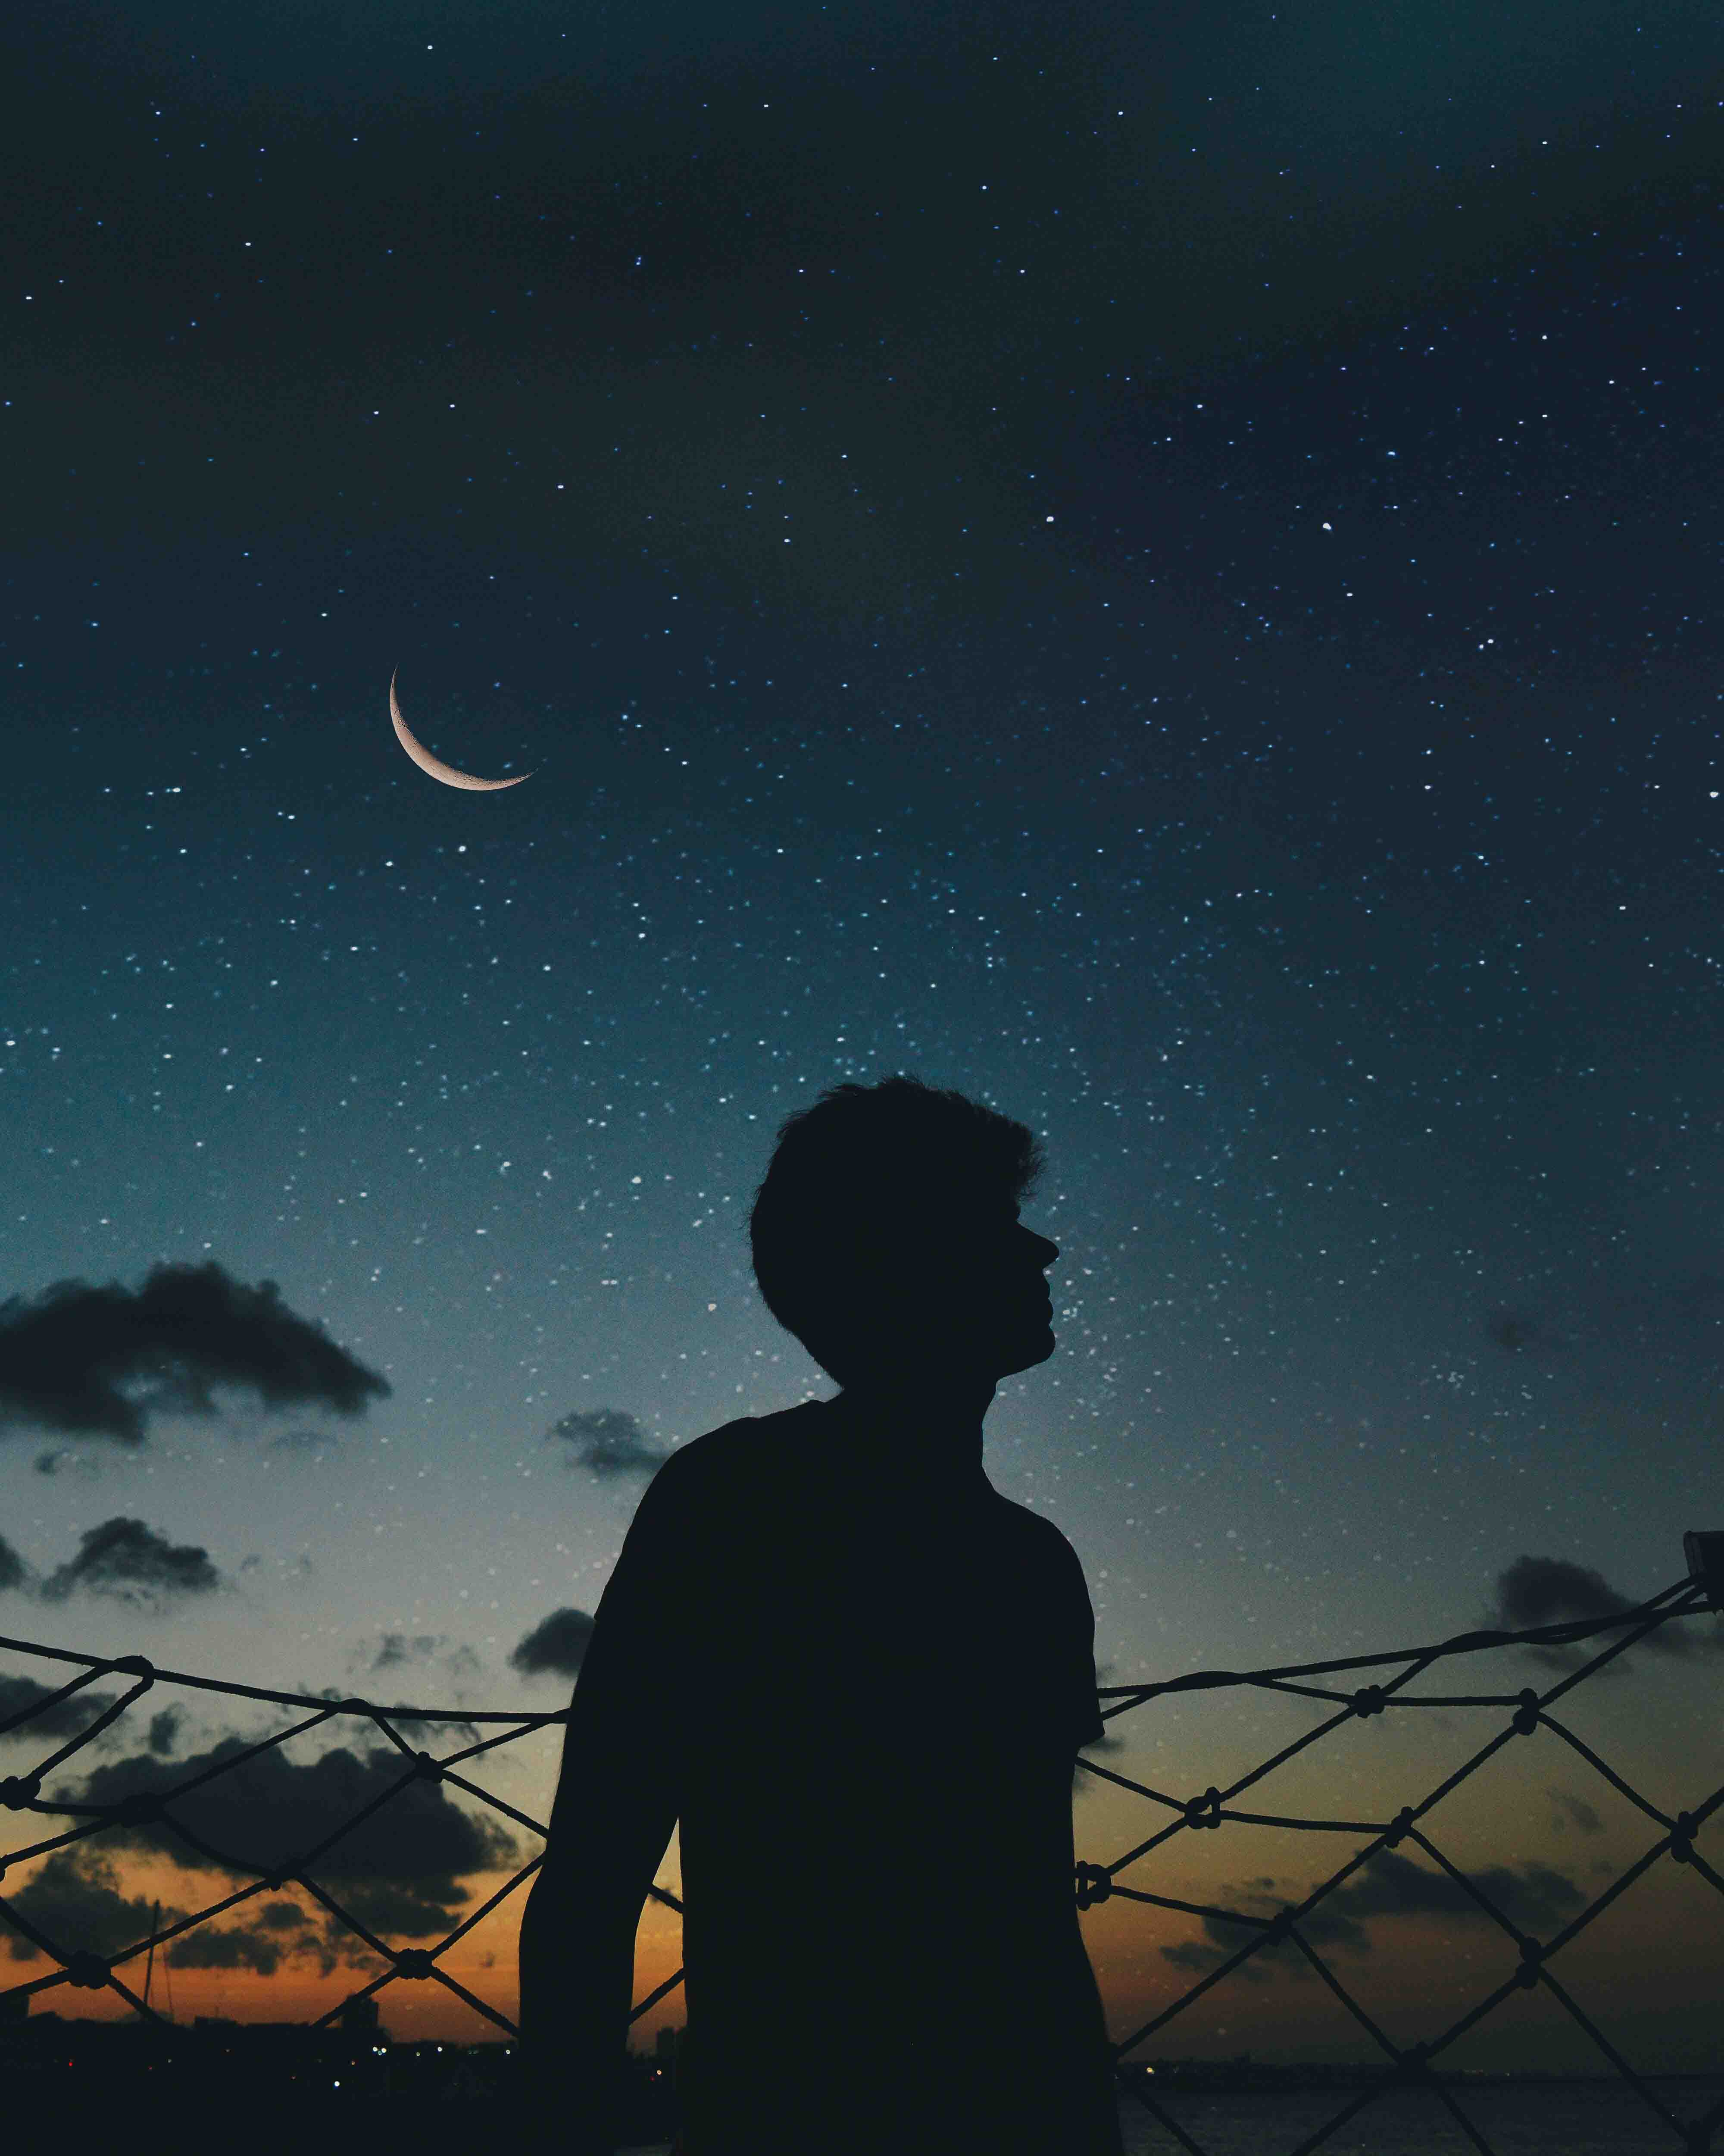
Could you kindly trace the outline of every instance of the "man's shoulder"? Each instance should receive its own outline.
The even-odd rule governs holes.
[[[1018,1537],[1025,1553],[1048,1564],[1080,1563],[1072,1543],[1054,1521],[995,1490],[994,1494],[1003,1532]]]
[[[649,1487],[680,1502],[697,1502],[721,1491],[735,1488],[800,1455],[805,1449],[818,1402],[808,1402],[763,1416],[739,1418],[705,1433],[674,1449],[658,1470]]]

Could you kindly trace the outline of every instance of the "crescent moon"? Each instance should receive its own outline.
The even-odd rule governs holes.
[[[436,757],[417,740],[405,723],[395,693],[395,674],[392,674],[389,692],[389,707],[394,731],[403,747],[413,762],[432,778],[456,788],[486,791],[506,788],[522,783],[531,773],[511,778],[487,779],[459,771]]]

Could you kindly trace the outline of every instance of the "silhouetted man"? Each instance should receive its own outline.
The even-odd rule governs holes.
[[[1046,1361],[1055,1346],[1044,1271],[1059,1251],[1017,1217],[1043,1159],[1030,1131],[962,1096],[903,1077],[836,1087],[786,1123],[749,1221],[756,1273],[767,1305],[843,1387],[838,1398],[722,1426],[675,1452],[647,1489],[603,1599],[574,1692],[546,1854],[520,1941],[523,2061],[545,2107],[546,2143],[583,2156],[612,2149],[631,1999],[634,1934],[646,1892],[680,1818],[686,2019],[676,2077],[689,2156],[1115,2156],[1121,2150],[1111,2047],[1075,1908],[1071,1797],[1075,1753],[1104,1734],[1095,1695],[1092,1613],[1079,1558],[1052,1522],[998,1495],[983,1472],[983,1420],[1000,1378]]]

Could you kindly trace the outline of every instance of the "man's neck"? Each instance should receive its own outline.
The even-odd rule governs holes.
[[[983,1424],[997,1387],[986,1378],[957,1379],[945,1377],[912,1382],[848,1385],[829,1404],[844,1422],[854,1428],[864,1445],[933,1477],[981,1478],[983,1472]]]

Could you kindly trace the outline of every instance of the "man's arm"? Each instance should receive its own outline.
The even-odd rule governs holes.
[[[670,1791],[644,1789],[631,1775],[628,1762],[612,1762],[590,1784],[570,1744],[546,1856],[523,1914],[519,1950],[522,2056],[528,2100],[536,2123],[567,2156],[611,2156],[618,2136],[633,1993],[635,1938],[643,1905],[675,1822],[675,1802]]]
[[[677,1525],[680,1507],[663,1468],[644,1496],[599,1605],[572,1702],[545,1855],[523,1915],[519,1951],[523,2082],[532,2120],[565,2156],[611,2156],[624,2083],[636,1933],[643,1905],[679,1813],[672,1721],[680,1690],[670,1658],[687,1634],[671,1608],[685,1573]]]

